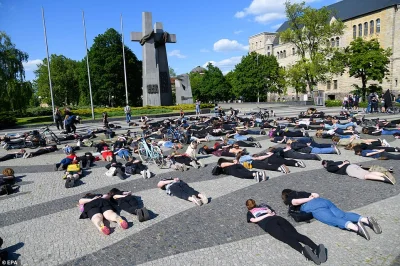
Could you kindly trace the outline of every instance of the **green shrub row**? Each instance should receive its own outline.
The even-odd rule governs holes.
[[[182,105],[168,106],[155,106],[135,107],[131,107],[131,114],[134,115],[150,114],[159,113],[164,113],[171,112],[174,110],[181,110],[179,109],[188,110],[195,110],[195,104],[180,104]],[[52,115],[52,107],[36,107],[34,108],[28,108],[24,114],[17,114],[20,116],[27,117],[48,116]],[[101,114],[106,111],[111,117],[111,114],[118,115],[124,115],[124,107],[112,107],[108,108],[104,107],[96,107],[94,110],[95,114]],[[91,116],[91,108],[81,108],[71,108],[71,110],[75,115],[79,115],[83,117]],[[214,104],[209,104],[201,104],[201,108],[212,108]],[[62,112],[64,108],[61,108]]]
[[[16,124],[17,120],[14,113],[12,112],[1,112],[0,115],[0,129],[7,128],[11,126],[17,125]]]

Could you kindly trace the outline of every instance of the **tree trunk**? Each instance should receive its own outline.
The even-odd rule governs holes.
[[[365,102],[367,100],[366,96],[367,84],[367,80],[364,74],[361,78],[362,82],[362,94],[363,94],[362,96]]]

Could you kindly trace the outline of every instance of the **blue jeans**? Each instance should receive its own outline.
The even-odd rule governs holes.
[[[200,113],[200,107],[196,106],[196,113]]]
[[[126,122],[129,123],[131,119],[131,114],[130,113],[126,113]]]
[[[321,221],[321,222],[331,226],[338,227],[342,229],[346,229],[346,226],[350,223],[357,223],[362,217],[358,214],[350,212],[345,212],[336,207],[332,202],[326,199],[322,198],[317,198],[303,204],[300,209],[305,212],[312,213],[315,219]]]
[[[321,148],[316,147],[312,147],[311,153],[318,154],[329,154],[336,153],[335,149],[331,147]]]
[[[125,155],[125,157],[130,157],[130,155],[129,151],[125,149],[122,149],[118,151],[118,157],[119,155],[122,159]]]
[[[62,165],[66,166],[72,163],[72,159],[68,158],[65,158],[61,160],[60,163],[60,164],[64,164]]]
[[[371,103],[368,103],[368,105],[366,109],[366,112],[369,113],[371,112]]]
[[[247,136],[238,134],[235,134],[234,137],[235,140],[238,141],[245,141],[249,138]]]
[[[396,129],[392,129],[390,130],[386,129],[382,129],[381,135],[393,135],[395,133],[400,133],[400,130]]]

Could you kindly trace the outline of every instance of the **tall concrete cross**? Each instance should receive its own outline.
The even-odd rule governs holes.
[[[131,41],[140,42],[143,46],[142,50],[143,58],[142,66],[143,84],[143,106],[149,105],[153,106],[168,105],[172,105],[172,94],[166,48],[165,43],[176,43],[176,34],[168,34],[164,32],[162,23],[156,22],[153,30],[152,23],[152,16],[151,12],[142,12],[142,32],[131,32]],[[153,32],[155,34],[148,35]]]

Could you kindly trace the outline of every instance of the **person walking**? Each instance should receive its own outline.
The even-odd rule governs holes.
[[[131,117],[131,109],[128,103],[124,108],[124,110],[126,117],[126,122],[129,123],[130,123]]]
[[[60,107],[56,107],[54,114],[54,117],[57,129],[60,130],[60,127],[63,131],[64,129],[64,121],[63,121],[61,112],[59,108]]]
[[[200,102],[197,98],[195,105],[196,105],[196,116],[199,116],[201,112],[200,108],[201,100]]]

